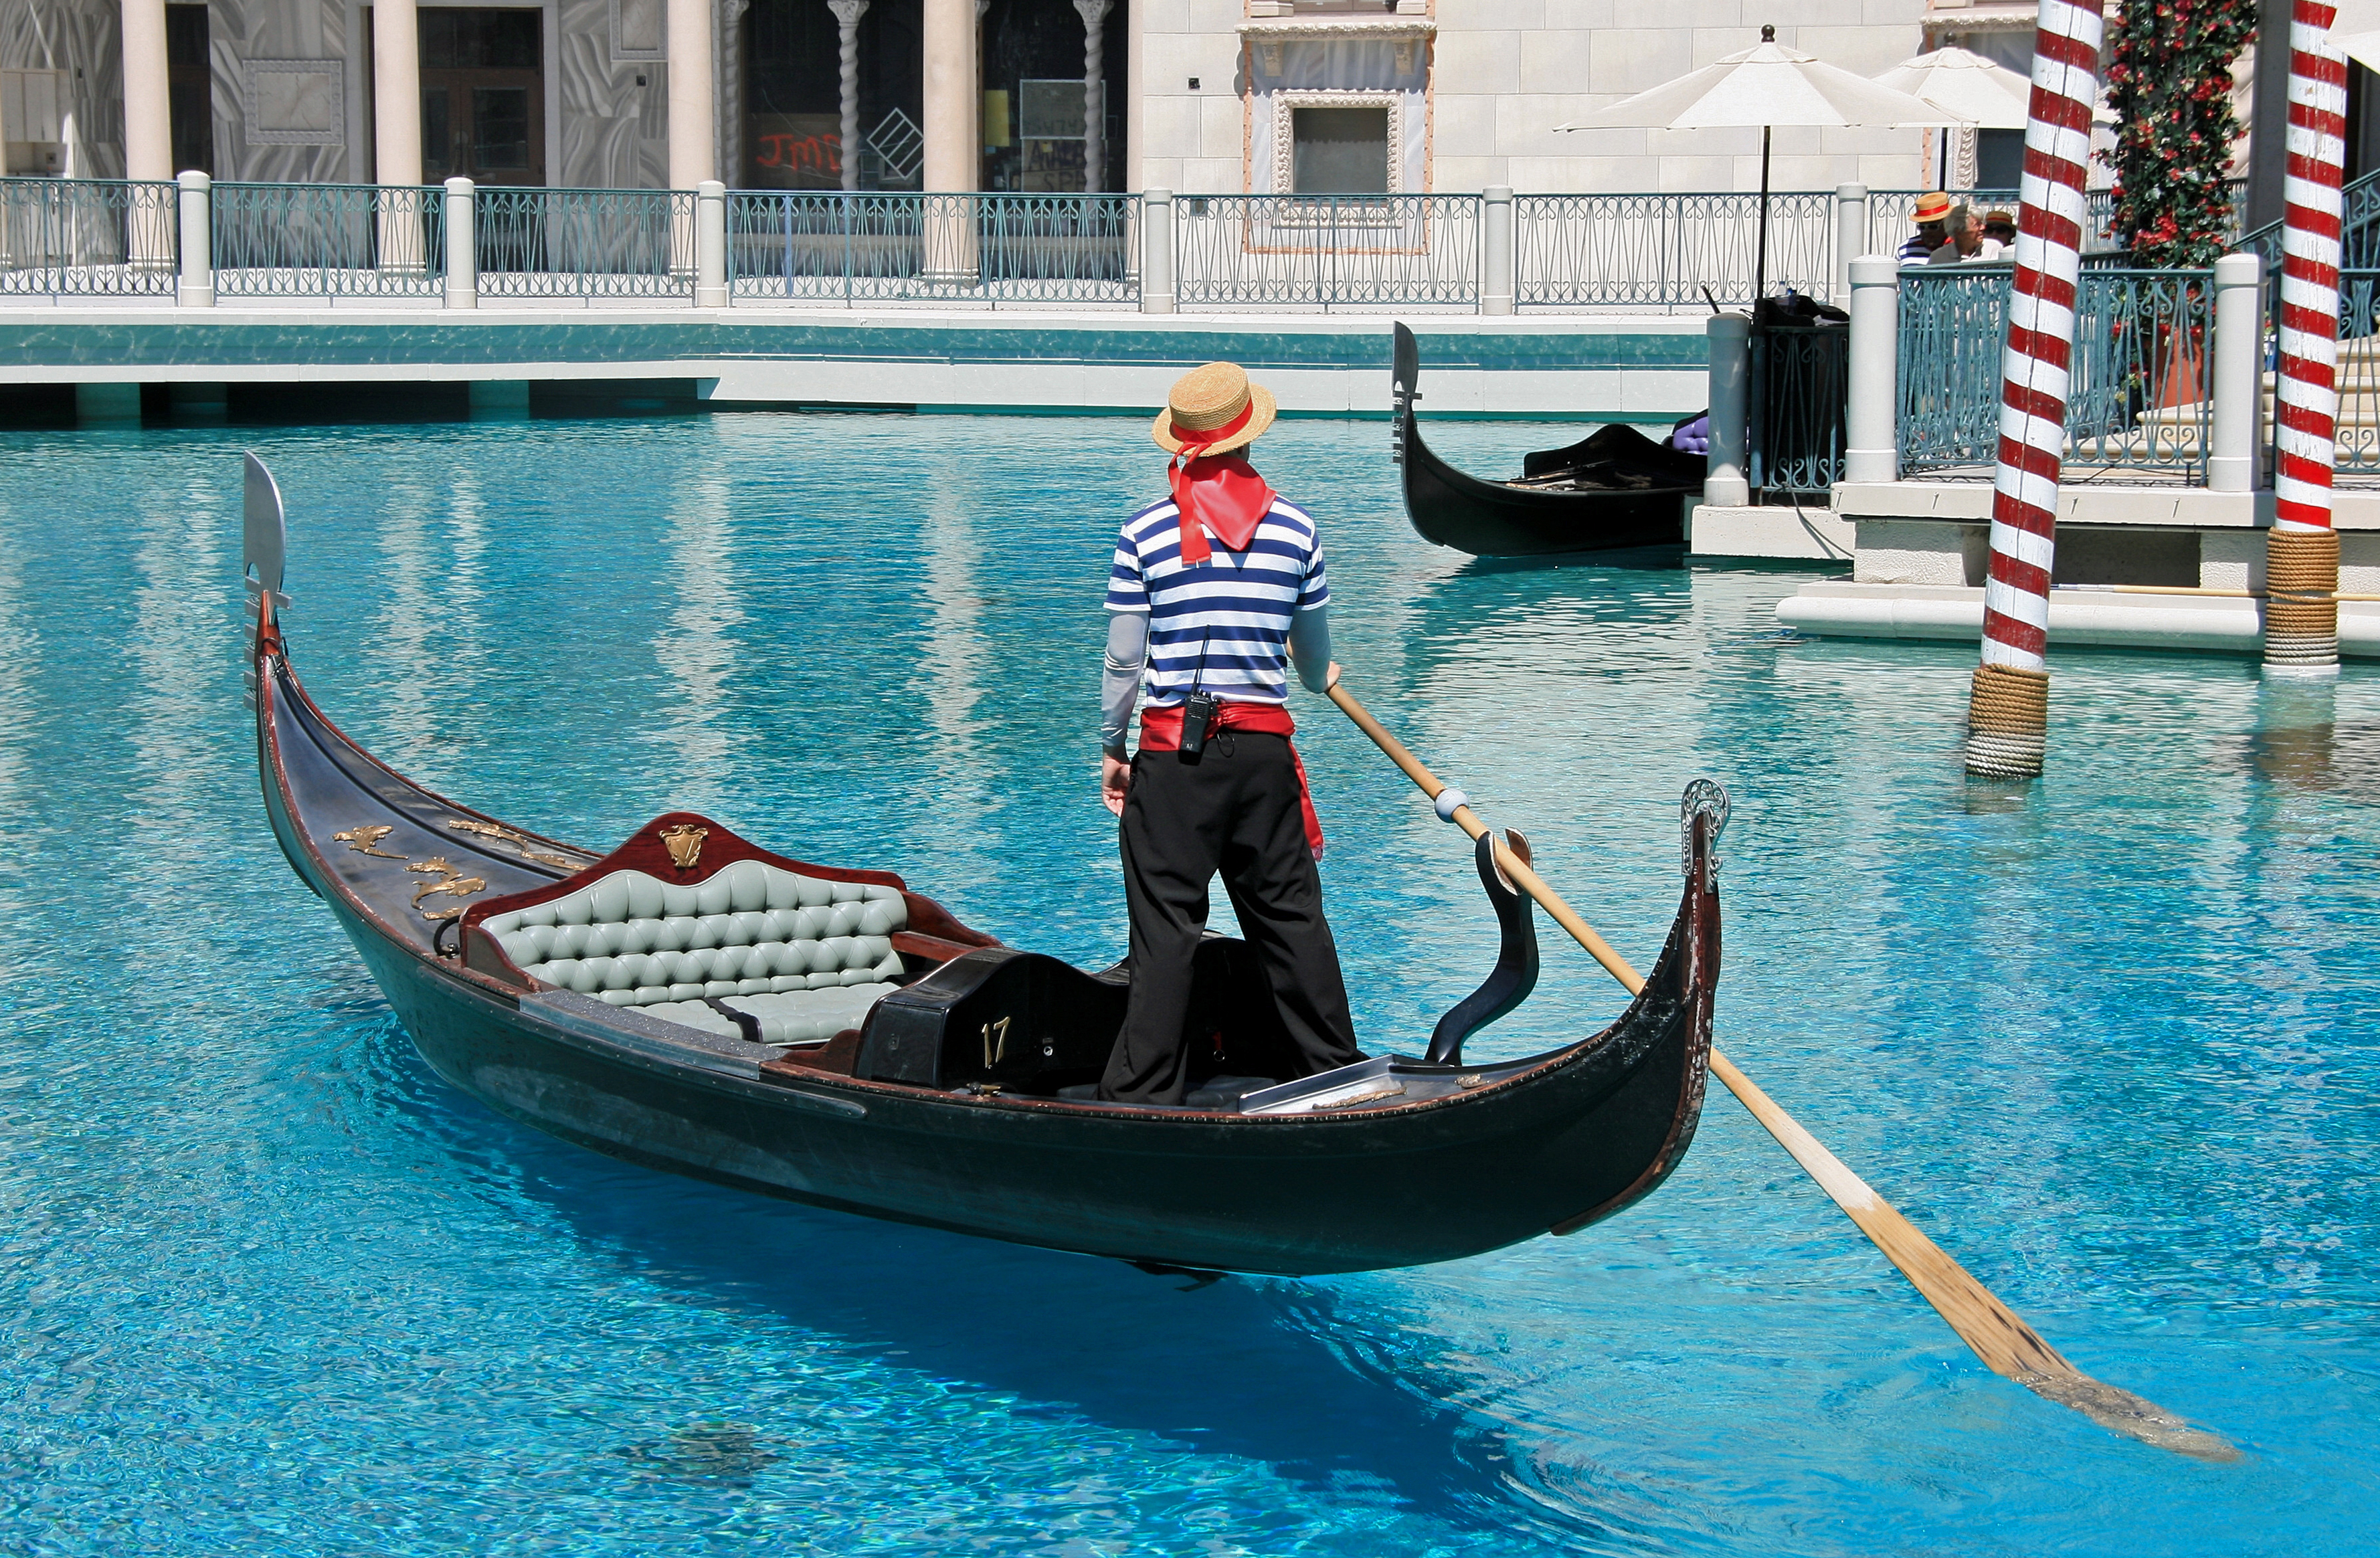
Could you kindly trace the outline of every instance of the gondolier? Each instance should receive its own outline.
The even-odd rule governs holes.
[[[1099,1095],[1109,1102],[1180,1104],[1187,1081],[1185,1033],[1194,956],[1207,924],[1210,881],[1220,870],[1246,939],[1258,954],[1279,1013],[1309,1075],[1360,1058],[1316,864],[1323,841],[1295,752],[1286,698],[1290,665],[1311,691],[1323,691],[1330,674],[1326,566],[1313,518],[1275,494],[1241,453],[1275,420],[1276,401],[1233,363],[1209,363],[1179,380],[1152,433],[1170,456],[1171,496],[1138,512],[1123,526],[1106,598],[1110,620],[1102,718],[1102,798],[1117,816],[1130,920],[1131,992],[1126,1017]],[[1144,679],[1148,690],[1139,754],[1126,760],[1124,740]]]

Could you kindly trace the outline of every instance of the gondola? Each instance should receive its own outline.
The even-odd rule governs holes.
[[[1124,1107],[1090,1096],[1122,1019],[1129,969],[1087,972],[974,930],[887,869],[819,865],[762,850],[711,816],[667,812],[606,854],[539,836],[443,799],[381,763],[340,732],[301,686],[284,629],[283,532],[278,489],[251,455],[247,472],[252,693],[263,800],[277,841],[300,880],[328,905],[428,1063],[446,1081],[502,1113],[568,1141],[633,1162],[822,1207],[1171,1269],[1299,1274],[1405,1266],[1466,1256],[1598,1221],[1645,1196],[1674,1169],[1693,1138],[1704,1096],[1720,936],[1714,844],[1725,819],[1723,791],[1699,784],[1683,808],[1685,888],[1664,949],[1644,993],[1602,1033],[1524,1060],[1464,1062],[1463,1039],[1525,997],[1538,972],[1530,906],[1477,857],[1503,940],[1489,978],[1439,1023],[1424,1058],[1381,1056],[1317,1076],[1299,1076],[1248,948],[1211,936],[1197,960],[1195,1088],[1184,1107]]]
[[[1624,423],[1606,425],[1576,444],[1525,455],[1522,477],[1501,482],[1478,479],[1446,464],[1422,441],[1415,410],[1419,369],[1417,344],[1410,330],[1401,322],[1394,326],[1393,390],[1394,448],[1409,519],[1418,534],[1434,544],[1485,557],[1519,557],[1681,545],[1686,501],[1702,492],[1706,459],[1658,443]]]

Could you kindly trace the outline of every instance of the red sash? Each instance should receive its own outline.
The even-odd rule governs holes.
[[[1292,736],[1294,721],[1285,707],[1268,703],[1228,701],[1221,703],[1209,725],[1209,739],[1218,731],[1235,730]],[[1184,705],[1143,708],[1141,751],[1168,752],[1179,750],[1184,714]],[[1300,789],[1305,832],[1314,858],[1318,862],[1324,854],[1325,839],[1302,763],[1292,742],[1290,751]]]

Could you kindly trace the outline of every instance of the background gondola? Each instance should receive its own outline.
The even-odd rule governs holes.
[[[1706,460],[1658,443],[1626,424],[1609,424],[1575,444],[1526,455],[1521,478],[1499,482],[1474,477],[1443,462],[1422,440],[1414,406],[1419,397],[1417,343],[1405,324],[1394,326],[1393,398],[1394,444],[1408,516],[1417,533],[1433,543],[1483,557],[1519,557],[1682,545],[1685,501],[1701,492]]]

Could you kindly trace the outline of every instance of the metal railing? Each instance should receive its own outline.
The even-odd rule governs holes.
[[[474,204],[479,292],[485,296],[545,297],[692,298],[695,277],[695,195],[692,191],[480,187]]]
[[[1840,324],[1817,325],[1756,325],[1750,335],[1751,363],[1747,478],[1754,490],[1792,494],[1824,494],[1842,478],[1849,388],[1849,330]]]
[[[735,298],[822,301],[947,300],[1136,303],[1138,298],[1139,199],[1117,194],[987,194],[939,195],[741,191],[728,197],[728,275]]]
[[[2380,268],[2380,169],[2346,183],[2342,190],[2342,271]],[[2272,222],[2242,236],[2237,248],[2256,251],[2263,259],[2268,273],[2277,273],[2280,263],[2283,221]]]
[[[174,183],[22,178],[0,179],[0,295],[55,296],[173,296],[177,258],[176,201],[177,191]]]
[[[2340,280],[2341,307],[2336,384],[2338,398],[2335,432],[2334,484],[2362,488],[2380,483],[2380,269],[2342,270]],[[2261,386],[2267,439],[2277,441],[2278,429],[2274,375],[2268,370]]]
[[[2085,270],[2082,278],[2067,414],[2067,463],[2072,470],[2157,473],[2204,485],[2210,440],[2213,277],[2208,272],[2101,269]],[[2003,268],[1966,272],[1911,271],[1901,276],[1900,316],[1897,434],[1901,472],[1987,475],[1996,464],[2010,274]]]
[[[219,182],[212,185],[211,230],[216,291],[223,296],[434,296],[443,288],[443,190],[423,187]]]
[[[1515,197],[1517,303],[1522,308],[1585,308],[1627,306],[1670,308],[1706,307],[1705,286],[1720,304],[1750,304],[1760,223],[1758,194],[1696,193],[1693,194],[1523,195]],[[1821,297],[1832,292],[1835,199],[1831,193],[1772,193],[1769,201],[1767,277],[1771,292],[1785,286]]]
[[[1478,306],[1481,197],[1475,195],[1187,195],[1177,197],[1173,206],[1175,283],[1177,306],[1360,307]]]

